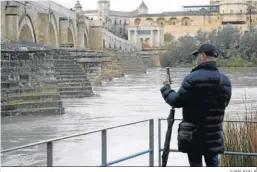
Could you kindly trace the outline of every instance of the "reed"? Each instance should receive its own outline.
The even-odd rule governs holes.
[[[230,122],[224,124],[224,140],[225,150],[231,152],[238,152],[257,153],[257,124],[255,123],[235,123]],[[221,166],[230,167],[256,167],[257,165],[257,157],[255,156],[241,156],[221,155]],[[240,118],[242,121],[242,115],[243,115],[245,121],[257,121],[257,110],[253,110],[252,106],[249,113],[249,111],[244,100],[245,109],[243,114],[241,114],[241,118]],[[231,119],[232,118],[228,118],[225,120],[235,120],[235,118]]]

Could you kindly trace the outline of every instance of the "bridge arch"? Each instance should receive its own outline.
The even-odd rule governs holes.
[[[50,41],[51,45],[59,47],[57,46],[59,46],[59,42],[58,39],[59,41],[58,26],[57,21],[55,15],[52,13],[50,13],[49,29],[50,37]]]
[[[89,47],[90,42],[88,41],[90,41],[89,38],[88,26],[85,22],[84,27],[85,30],[84,35],[84,43],[85,47]]]
[[[18,39],[27,41],[32,42],[37,42],[36,37],[34,26],[31,18],[28,14],[23,14],[20,19],[18,25]]]

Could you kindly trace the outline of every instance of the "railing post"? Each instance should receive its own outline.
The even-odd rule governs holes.
[[[161,152],[162,154],[161,149],[161,121],[162,120],[158,119],[158,160],[159,164],[158,164],[160,168],[161,166]]]
[[[53,143],[51,142],[47,142],[47,167],[52,167],[53,165]]]
[[[107,131],[106,130],[102,130],[101,134],[102,132],[102,139],[101,143],[102,151],[102,166],[107,166]]]
[[[154,166],[154,121],[152,118],[149,122],[149,148],[151,151],[149,154],[149,166],[152,167]]]

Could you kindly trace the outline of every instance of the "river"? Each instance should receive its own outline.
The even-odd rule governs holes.
[[[64,100],[65,114],[61,116],[27,116],[5,117],[1,117],[1,148],[5,149],[45,140],[74,134],[84,132],[88,132],[147,119],[154,119],[155,133],[155,165],[158,165],[158,158],[157,147],[158,149],[157,130],[158,118],[167,118],[170,107],[164,101],[159,91],[165,76],[165,69],[149,69],[146,74],[128,75],[122,78],[115,78],[111,81],[105,81],[101,87],[94,87],[95,96],[90,98],[78,99],[68,99]],[[53,152],[54,166],[97,166],[101,164],[101,134],[98,133],[71,139],[55,142]],[[148,123],[144,123],[112,130],[107,132],[107,145],[108,151],[107,158],[109,162],[137,152],[143,151],[148,149],[149,145]],[[226,117],[243,117],[245,106],[243,103],[243,98],[246,93],[247,101],[246,105],[249,111],[251,107],[256,108],[257,102],[257,68],[246,68],[242,69],[219,69],[223,72],[227,73],[231,80],[233,86],[232,97],[230,104],[226,111]],[[13,152],[1,155],[3,166],[46,166],[46,144],[28,149]],[[172,87],[177,90],[180,86],[183,79],[191,70],[187,68],[172,68],[171,73],[173,81]],[[113,166],[147,166],[149,162],[148,158],[148,154]],[[187,159],[185,154],[177,153],[170,153],[169,161],[168,165],[188,165]],[[171,148],[176,148],[176,136],[177,124],[176,122],[173,131]],[[167,123],[163,120],[162,134],[162,138],[164,138]],[[176,109],[176,118],[181,118],[181,109]],[[162,147],[164,141],[162,139]]]

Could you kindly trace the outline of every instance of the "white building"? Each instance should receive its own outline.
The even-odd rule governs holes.
[[[128,39],[128,32],[127,28],[129,23],[129,18],[140,14],[146,14],[148,13],[148,9],[144,2],[145,1],[142,1],[139,7],[135,10],[130,12],[116,11],[111,10],[110,5],[110,1],[108,0],[99,0],[97,6],[99,7],[95,10],[91,10],[83,11],[83,14],[89,18],[93,20],[101,20],[105,28],[107,29],[116,35],[123,38]],[[76,4],[79,4],[78,0]]]
[[[128,29],[128,40],[140,46],[144,49],[150,49],[156,47],[163,47],[165,43],[164,42],[164,26],[160,25],[152,25],[150,21],[144,21],[139,24],[141,25],[135,26],[129,26]]]

